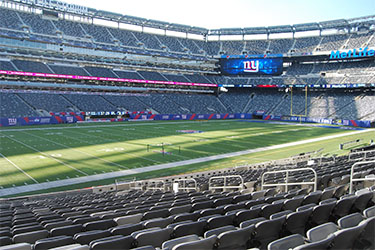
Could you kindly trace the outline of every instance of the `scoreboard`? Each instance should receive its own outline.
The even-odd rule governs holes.
[[[255,55],[253,56],[222,56],[219,61],[221,74],[224,75],[281,75],[283,70],[283,62],[282,55],[265,56],[263,55]]]

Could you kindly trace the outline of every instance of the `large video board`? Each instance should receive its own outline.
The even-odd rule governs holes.
[[[264,57],[263,55],[256,57],[236,57],[228,56],[220,58],[220,68],[221,74],[226,75],[281,75],[283,70],[283,61],[282,57]]]

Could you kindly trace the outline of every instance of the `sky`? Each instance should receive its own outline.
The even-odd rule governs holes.
[[[228,28],[260,27],[264,26],[287,25],[332,20],[346,18],[352,18],[370,15],[375,15],[375,0],[184,0],[79,0],[61,0],[68,3],[72,3],[97,9],[109,11],[122,14],[175,23],[211,29]]]

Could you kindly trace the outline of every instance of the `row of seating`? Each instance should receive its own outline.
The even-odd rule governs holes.
[[[242,228],[260,221],[271,220],[280,217],[284,218],[280,226],[287,225],[285,232],[290,233],[303,232],[312,227],[331,220],[335,221],[342,216],[352,211],[363,211],[368,205],[372,204],[373,192],[365,192],[357,196],[353,195],[337,200],[328,196],[317,205],[311,202],[319,202],[322,193],[318,192],[286,199],[290,194],[264,196],[255,200],[242,200],[251,197],[247,195],[240,195],[218,199],[213,201],[206,197],[192,196],[200,201],[189,205],[178,206],[167,209],[161,209],[140,213],[138,209],[128,211],[125,216],[117,217],[110,219],[103,219],[92,216],[79,217],[74,221],[59,219],[57,215],[38,215],[38,220],[42,224],[29,224],[27,211],[19,209],[13,214],[13,228],[2,227],[3,236],[2,240],[9,243],[13,234],[13,243],[25,242],[36,243],[47,236],[51,236],[42,242],[56,241],[56,237],[67,236],[82,240],[80,243],[87,243],[87,236],[90,241],[93,235],[103,236],[103,232],[107,231],[107,235],[128,235],[138,230],[153,228],[169,228],[167,237],[182,237],[193,233],[202,236],[206,231],[224,226],[238,226]],[[9,220],[1,219],[2,226],[10,223]],[[100,215],[106,216],[113,211],[108,211]],[[60,212],[68,212],[64,216],[73,215],[69,212],[60,210]],[[83,224],[77,223],[92,220]],[[231,204],[234,200],[237,204]],[[216,202],[217,207],[212,206]],[[42,219],[48,219],[47,223]],[[101,214],[97,211],[95,215]],[[18,224],[27,222],[27,224]]]
[[[298,250],[307,249],[375,249],[375,205],[363,211],[363,216],[359,213],[353,213],[343,217],[338,220],[337,224],[329,222],[319,225],[307,231],[306,237],[300,234],[293,234],[272,242],[268,246],[268,250],[294,249]]]

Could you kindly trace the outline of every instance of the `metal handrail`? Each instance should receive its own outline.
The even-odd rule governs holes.
[[[299,168],[297,169],[291,169],[272,171],[268,171],[262,174],[261,181],[261,189],[263,190],[264,187],[275,186],[285,186],[286,191],[288,191],[288,186],[295,185],[306,185],[306,184],[310,185],[314,185],[314,191],[318,190],[317,189],[317,174],[315,170],[311,168]],[[289,172],[293,172],[302,171],[304,170],[308,170],[313,172],[314,174],[314,182],[297,182],[289,183],[288,180],[289,176]],[[264,179],[265,175],[275,173],[283,173],[285,172],[286,173],[285,178],[285,183],[280,183],[264,184]]]
[[[332,158],[333,160],[334,161],[329,161],[324,163],[335,163],[336,161],[336,159],[334,155],[330,155],[332,156],[325,157],[321,156],[317,158],[312,158],[312,160],[317,160],[319,162],[319,166],[321,166],[323,161],[323,159],[327,159]]]
[[[375,181],[375,177],[367,178],[353,178],[354,174],[354,168],[359,165],[364,165],[372,163],[375,163],[375,160],[370,161],[358,162],[357,162],[352,165],[351,169],[350,180],[350,184],[349,193],[351,194],[353,191],[353,182],[357,182],[362,181],[371,180]]]
[[[179,185],[178,190],[178,191],[183,190],[181,191],[192,190],[198,191],[197,188],[197,181],[195,179],[191,178],[192,179],[183,179],[175,180],[174,183],[177,183],[182,182],[183,184],[183,185],[181,188]],[[194,187],[186,187],[186,183],[189,181],[193,181],[194,183]]]
[[[363,151],[353,152],[349,154],[348,159],[350,162],[351,160],[351,156],[354,155],[360,154],[364,154],[364,156],[363,160],[366,160],[367,158],[367,153],[375,153],[375,150],[366,150],[368,151]],[[360,158],[356,158],[358,159],[353,159],[355,160],[362,159]]]
[[[242,177],[243,176],[237,175],[229,175],[225,176],[219,176],[211,177],[209,180],[209,190],[222,189],[225,191],[225,189],[242,189],[244,186],[244,181]],[[227,186],[227,178],[239,178],[241,181],[241,185],[237,186]],[[214,179],[224,179],[224,186],[211,186],[211,180],[213,180]]]
[[[162,187],[149,187],[149,185],[146,186],[146,190],[165,190],[165,181],[163,180],[153,180],[151,181],[147,181],[148,183],[152,182],[150,183],[155,183],[155,185],[158,183],[162,183]]]

